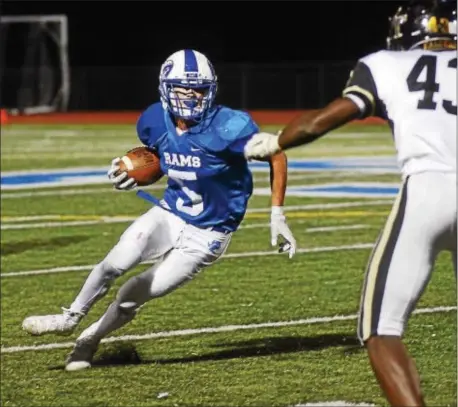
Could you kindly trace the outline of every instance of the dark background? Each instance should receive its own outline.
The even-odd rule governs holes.
[[[184,48],[194,48],[206,54],[214,64],[220,81],[219,101],[235,108],[257,109],[318,107],[339,94],[352,67],[358,58],[385,47],[388,19],[402,2],[386,1],[136,1],[2,1],[1,6],[2,15],[38,14],[67,14],[69,39],[68,52],[71,69],[71,94],[69,110],[140,109],[157,99],[157,78],[160,64],[174,51]],[[24,65],[24,49],[10,45],[15,38],[11,34],[5,37],[3,59],[5,70],[2,85],[4,105],[17,103],[18,85],[24,87],[24,75],[18,75]]]

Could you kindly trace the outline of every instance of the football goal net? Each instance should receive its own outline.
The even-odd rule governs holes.
[[[16,16],[1,16],[0,21],[0,53],[1,107],[8,109],[11,114],[36,114],[67,110],[70,93],[70,77],[67,44],[68,40],[67,16],[63,15],[18,15]]]

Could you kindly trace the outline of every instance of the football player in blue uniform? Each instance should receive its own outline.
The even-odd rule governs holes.
[[[204,55],[196,51],[185,49],[172,54],[161,67],[159,82],[160,102],[151,105],[141,115],[137,124],[138,136],[142,143],[159,153],[161,168],[168,178],[166,189],[162,200],[146,195],[155,205],[130,225],[107,256],[93,269],[75,300],[68,309],[63,308],[63,314],[27,317],[23,323],[23,328],[34,336],[49,333],[70,334],[98,299],[106,294],[113,280],[147,259],[159,259],[156,263],[144,272],[128,280],[120,289],[115,299],[101,318],[83,331],[67,361],[66,370],[80,370],[91,366],[92,359],[102,338],[132,320],[139,308],[151,299],[166,295],[194,277],[201,270],[217,261],[227,249],[232,235],[243,220],[253,188],[252,175],[244,155],[245,144],[260,130],[247,113],[214,104],[217,88],[217,79],[212,64]],[[287,161],[283,152],[270,158],[272,193],[271,231],[272,245],[276,245],[278,236],[282,235],[285,241],[280,250],[289,252],[290,258],[295,253],[296,242],[286,223],[282,208],[286,189]],[[126,172],[118,174],[120,158],[114,158],[108,175],[116,189],[129,190],[137,186],[134,179],[128,177]]]

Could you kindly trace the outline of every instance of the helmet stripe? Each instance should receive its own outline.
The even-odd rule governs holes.
[[[185,72],[198,72],[198,64],[197,59],[193,51],[189,49],[185,49],[187,50],[184,50],[185,56]]]

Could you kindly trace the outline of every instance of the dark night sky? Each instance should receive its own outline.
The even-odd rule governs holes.
[[[69,21],[69,49],[71,65],[134,65],[159,64],[171,53],[179,49],[188,47],[197,49],[206,54],[214,63],[229,62],[271,62],[315,60],[354,60],[363,55],[385,47],[388,16],[392,15],[399,3],[395,1],[268,1],[263,2],[229,1],[109,1],[7,1],[2,1],[2,14],[67,14]]]

